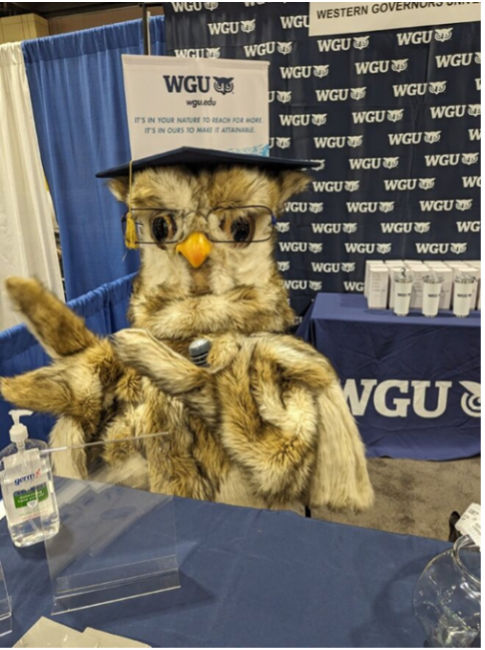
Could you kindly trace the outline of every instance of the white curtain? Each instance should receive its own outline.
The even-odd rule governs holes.
[[[25,277],[35,276],[64,301],[60,267],[56,249],[54,229],[55,219],[42,167],[25,67],[20,42],[0,45],[0,329],[5,329],[21,322],[19,316],[12,310],[4,288],[5,278],[13,275]]]

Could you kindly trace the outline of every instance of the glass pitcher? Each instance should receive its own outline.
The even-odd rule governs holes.
[[[425,632],[427,641],[430,647],[456,648],[480,647],[481,595],[481,558],[480,549],[468,535],[459,538],[452,548],[440,554],[429,562],[419,579],[414,594],[414,610],[420,620]]]

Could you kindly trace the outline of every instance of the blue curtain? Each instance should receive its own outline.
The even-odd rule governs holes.
[[[84,318],[89,329],[101,336],[106,336],[129,326],[126,317],[134,274],[130,275],[98,288],[70,302],[69,306],[78,314]],[[23,324],[0,333],[0,377],[7,377],[17,375],[49,364],[49,358]],[[24,422],[29,426],[29,435],[33,438],[45,440],[54,423],[54,418],[41,414],[34,414]],[[8,432],[13,422],[7,412],[16,407],[0,398],[0,450],[9,442]]]
[[[137,20],[69,34],[28,41],[22,43],[42,161],[52,195],[60,229],[67,297],[70,300],[115,279],[138,270],[138,252],[126,252],[123,242],[120,219],[124,209],[111,195],[104,182],[95,178],[96,172],[129,160],[130,152],[122,73],[121,53],[139,54],[143,53],[141,21]],[[157,16],[151,20],[152,54],[160,55],[165,53],[164,18]]]

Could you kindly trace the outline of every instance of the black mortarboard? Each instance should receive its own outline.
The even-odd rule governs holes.
[[[207,149],[191,147],[181,147],[181,148],[137,160],[131,161],[131,169],[132,173],[148,168],[166,166],[180,165],[202,167],[213,167],[221,165],[232,165],[255,166],[268,170],[281,171],[287,169],[311,168],[319,164],[318,162],[293,159],[288,159]],[[95,175],[99,178],[112,178],[130,175],[130,161],[125,164],[102,171]]]

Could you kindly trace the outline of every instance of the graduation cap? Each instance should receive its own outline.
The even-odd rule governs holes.
[[[95,174],[99,178],[113,178],[125,176],[148,168],[179,165],[183,165],[191,167],[215,167],[223,165],[238,165],[256,167],[267,170],[280,171],[294,169],[309,168],[317,166],[319,162],[280,158],[192,147],[182,147],[177,149],[154,155],[137,160],[130,161],[122,165],[105,170]]]
[[[96,174],[96,178],[106,178],[129,177],[129,188],[128,211],[125,216],[126,221],[125,244],[130,249],[138,248],[138,240],[131,205],[131,191],[133,174],[144,169],[158,167],[179,165],[202,168],[235,165],[240,165],[274,171],[292,170],[317,166],[320,162],[280,158],[192,147],[182,147],[177,149],[154,155],[137,160],[132,160],[125,164],[102,171]]]

